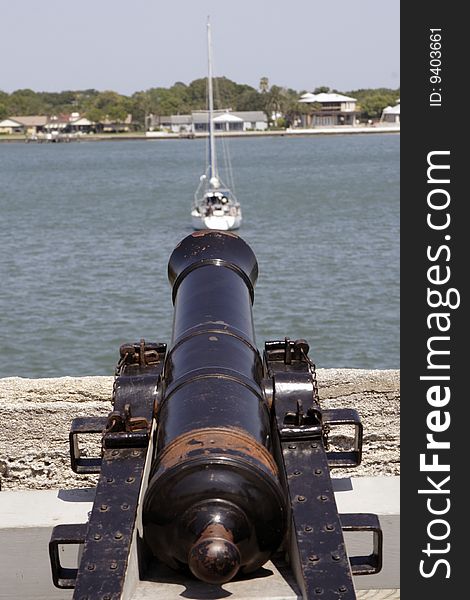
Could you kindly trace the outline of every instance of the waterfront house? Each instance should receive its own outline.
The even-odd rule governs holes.
[[[305,104],[311,104],[313,109],[307,114],[302,116],[302,126],[307,127],[322,127],[347,125],[352,126],[357,124],[357,116],[358,112],[356,108],[357,99],[333,92],[316,94],[310,93],[306,93],[301,96],[299,102]]]
[[[400,124],[400,100],[398,100],[396,105],[392,107],[393,106],[388,106],[383,110],[380,121],[381,123],[385,123]]]
[[[266,114],[262,111],[235,111],[233,114],[243,119],[243,130],[246,131],[252,130],[255,131],[263,131],[267,130],[268,126],[268,120]]]
[[[229,109],[223,110],[214,110],[214,121],[215,131],[237,132],[253,130],[258,131],[263,131],[267,129],[268,125],[266,114],[262,111],[233,111]],[[208,111],[193,111],[192,115],[193,119],[193,132],[208,132]]]
[[[94,130],[96,124],[85,117],[77,117],[79,118],[72,119],[69,123],[67,130],[73,133],[80,133],[78,134],[87,133],[92,133]]]
[[[96,132],[113,133],[122,133],[129,132],[131,128],[132,122],[132,114],[128,113],[124,120],[114,120],[107,117],[96,124]]]
[[[128,114],[123,121],[113,120],[106,118],[100,122],[93,122],[76,112],[71,113],[58,114],[47,116],[43,115],[37,116],[13,116],[0,122],[0,133],[10,134],[15,133],[20,133],[32,139],[41,139],[45,136],[51,136],[62,134],[80,134],[100,132],[129,132],[132,122],[132,115]]]
[[[53,115],[49,116],[45,129],[48,133],[55,134],[74,134],[93,133],[96,127],[96,124],[85,117],[81,117],[78,112],[72,112],[72,113]]]
[[[150,115],[147,122],[149,131],[158,129],[162,129],[172,133],[179,133],[183,134],[196,133],[208,133],[208,111],[193,111],[191,114],[163,116]],[[243,131],[263,131],[267,129],[268,125],[267,118],[264,112],[260,111],[232,111],[226,108],[226,110],[214,110],[214,121],[215,131],[224,131],[228,132]]]
[[[58,115],[51,115],[48,119],[47,123],[45,124],[44,129],[49,133],[55,132],[58,133],[62,133],[68,128],[71,118],[71,114],[60,114]]]
[[[48,121],[48,117],[41,115],[35,115],[31,116],[11,116],[9,119],[20,124],[19,130],[20,132],[30,136],[34,136],[39,133],[44,132],[45,127]]]
[[[178,115],[162,116],[150,115],[148,119],[148,127],[150,131],[157,129],[162,129],[174,133],[192,133],[192,119],[191,115],[187,114],[185,115]]]
[[[224,110],[215,110],[213,122],[214,124],[214,130],[217,132],[223,131],[227,132],[232,131],[243,131],[243,119],[237,116],[228,109]],[[193,131],[196,133],[201,133],[208,132],[208,125],[209,121],[208,116],[208,111],[192,111]]]
[[[230,112],[226,112],[221,114],[214,118],[213,123],[214,121],[215,130],[228,131],[243,131],[243,119],[237,116]]]
[[[0,121],[0,134],[5,134],[22,133],[24,130],[24,126],[19,122],[10,118]]]

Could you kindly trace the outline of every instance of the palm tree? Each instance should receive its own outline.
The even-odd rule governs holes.
[[[264,93],[268,92],[269,88],[269,79],[266,77],[261,77],[259,85],[259,88],[260,92],[264,94]]]

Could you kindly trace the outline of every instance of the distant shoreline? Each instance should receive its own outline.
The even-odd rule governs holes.
[[[216,137],[235,137],[239,138],[266,137],[302,137],[307,136],[365,134],[400,133],[400,126],[390,125],[383,126],[377,125],[353,126],[320,127],[312,129],[291,129],[268,131],[225,132],[216,134]],[[52,141],[51,140],[29,139],[22,135],[16,135],[0,136],[0,143],[53,143],[58,141],[62,143],[112,141],[120,140],[125,141],[150,141],[176,139],[191,139],[208,138],[208,133],[185,134],[158,132],[140,133],[90,134]]]

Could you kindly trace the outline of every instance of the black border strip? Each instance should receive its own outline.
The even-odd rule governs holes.
[[[469,235],[465,212],[468,196],[463,186],[468,152],[463,148],[467,115],[464,89],[466,77],[467,38],[463,4],[431,0],[419,6],[401,4],[401,62],[402,66],[401,113],[401,460],[401,596],[404,600],[456,598],[466,596],[464,575],[467,559],[465,551],[456,550],[465,547],[469,531],[464,514],[466,468],[459,459],[466,457],[468,389],[464,389],[467,357],[466,333],[469,329],[465,313],[468,273],[466,239]],[[428,447],[430,436],[444,444],[438,448]],[[443,209],[432,207],[441,201]]]

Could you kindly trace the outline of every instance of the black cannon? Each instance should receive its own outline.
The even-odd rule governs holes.
[[[356,598],[351,575],[376,573],[381,569],[382,536],[377,517],[370,514],[338,515],[329,471],[332,467],[353,467],[361,462],[362,427],[356,410],[321,410],[314,367],[306,340],[267,341],[262,357],[255,346],[252,308],[258,265],[251,248],[239,237],[230,233],[203,231],[188,236],[176,248],[169,259],[169,277],[172,288],[174,312],[172,341],[168,351],[165,344],[140,342],[121,346],[113,394],[113,409],[107,418],[96,417],[74,419],[70,433],[71,468],[78,473],[100,473],[93,509],[88,524],[56,526],[49,545],[53,578],[58,587],[75,588],[74,599],[131,598],[130,565],[137,564],[141,579],[150,560],[156,560],[208,583],[219,585],[257,570],[280,549],[287,553],[303,598],[346,599]],[[374,546],[369,556],[347,557],[342,530],[373,532]],[[78,569],[64,569],[59,560],[59,546],[66,544],[84,544]],[[354,427],[354,440],[349,448],[330,450],[328,437],[335,426]],[[101,456],[83,456],[79,442],[81,434],[101,434]]]

